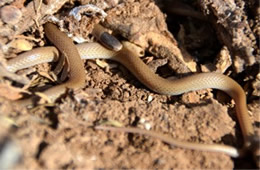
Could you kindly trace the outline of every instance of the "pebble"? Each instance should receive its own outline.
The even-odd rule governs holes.
[[[0,14],[2,21],[8,24],[14,25],[14,24],[18,23],[20,19],[22,16],[22,12],[16,7],[12,5],[7,5],[0,9]]]

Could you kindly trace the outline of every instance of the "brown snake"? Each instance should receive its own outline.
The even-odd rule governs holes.
[[[59,50],[67,59],[70,67],[70,76],[68,81],[60,85],[53,87],[43,93],[53,101],[55,101],[59,96],[65,92],[66,88],[76,89],[84,86],[85,79],[83,63],[80,59],[87,59],[100,58],[111,59],[121,63],[135,75],[137,79],[150,89],[161,94],[176,95],[195,90],[210,88],[218,89],[225,92],[234,99],[236,106],[236,112],[243,135],[244,139],[244,148],[249,148],[255,141],[253,140],[254,132],[252,124],[249,118],[246,102],[246,96],[244,91],[239,84],[232,79],[224,75],[217,73],[201,73],[175,80],[167,80],[153,73],[143,61],[139,58],[137,53],[134,49],[132,44],[124,41],[122,50],[118,51],[119,52],[109,50],[97,43],[90,43],[80,44],[76,47],[71,40],[54,25],[48,22],[44,27],[47,37]],[[54,47],[42,47],[23,54],[12,60],[8,61],[7,65],[7,69],[14,72],[17,70],[41,63],[53,61],[58,53],[57,49]],[[157,137],[163,140],[181,147],[189,148],[199,150],[224,152],[234,157],[238,157],[241,153],[236,149],[232,147],[223,145],[211,145],[182,142],[172,139],[169,142],[169,139],[161,135],[157,136],[152,132],[146,132],[143,130],[132,128],[114,128],[98,126],[97,129],[113,130],[143,134]],[[27,104],[26,105],[30,103],[30,99],[20,102]]]

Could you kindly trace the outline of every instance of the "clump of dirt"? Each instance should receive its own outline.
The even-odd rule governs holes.
[[[12,102],[26,93],[33,89],[52,84],[55,80],[50,73],[50,64],[45,64],[13,73],[8,72],[5,68],[6,61],[16,56],[25,49],[29,50],[34,46],[47,46],[41,25],[47,21],[46,15],[55,15],[62,29],[77,37],[81,35],[86,41],[96,41],[90,34],[95,24],[100,23],[105,27],[111,30],[119,39],[131,41],[145,50],[145,57],[142,58],[155,72],[168,79],[174,79],[196,72],[208,72],[212,71],[224,73],[235,79],[246,90],[251,121],[254,125],[256,131],[260,136],[260,131],[257,125],[260,121],[259,86],[259,75],[258,70],[259,62],[259,39],[256,25],[259,19],[255,11],[254,1],[199,1],[186,2],[156,1],[147,0],[139,1],[130,0],[124,1],[83,0],[79,1],[54,0],[44,1],[28,1],[10,0],[0,2],[0,11],[1,15],[0,24],[0,92],[0,143],[7,135],[21,150],[20,161],[13,163],[10,167],[16,169],[74,169],[121,168],[152,169],[156,168],[165,169],[171,168],[186,169],[214,169],[255,168],[253,161],[249,161],[249,157],[240,160],[234,159],[222,153],[197,151],[171,146],[153,138],[149,137],[125,133],[94,130],[93,126],[103,121],[109,121],[118,123],[124,126],[136,127],[166,134],[179,140],[201,143],[218,143],[241,147],[243,143],[241,131],[236,116],[233,102],[225,95],[217,91],[208,89],[187,93],[180,96],[170,96],[157,94],[148,89],[137,80],[126,68],[115,62],[95,60],[85,61],[86,75],[86,84],[84,88],[76,91],[70,90],[58,101],[54,104],[39,104],[29,110]],[[82,21],[76,22],[73,18],[68,16],[68,12],[74,7],[91,3],[108,14],[103,22],[100,13],[88,11],[82,15]],[[14,12],[23,15],[11,15],[12,11],[5,12],[6,7],[11,8]],[[11,18],[13,22],[6,22],[5,18]],[[10,43],[22,39],[22,42]]]

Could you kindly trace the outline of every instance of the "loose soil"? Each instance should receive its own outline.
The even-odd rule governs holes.
[[[48,85],[56,85],[51,80],[50,70],[56,63],[44,64],[20,71],[16,74],[3,72],[0,81],[0,140],[1,148],[6,137],[22,150],[13,153],[22,153],[19,163],[14,163],[10,168],[19,169],[126,169],[171,169],[216,169],[257,168],[250,156],[240,159],[234,159],[222,153],[197,151],[171,146],[156,139],[149,137],[125,133],[94,130],[93,126],[103,121],[117,122],[125,126],[137,127],[147,129],[166,134],[178,140],[202,143],[219,143],[241,148],[243,141],[241,131],[235,115],[234,102],[221,92],[209,89],[186,93],[178,96],[161,95],[153,92],[140,83],[126,68],[116,62],[99,60],[89,60],[85,62],[86,74],[86,84],[84,88],[75,91],[70,90],[54,104],[39,104],[29,110],[11,102],[21,97],[21,91],[36,91],[40,87]],[[0,9],[6,6],[13,6],[23,13],[21,18],[18,13],[11,22],[4,21],[7,14],[1,14],[0,27],[0,42],[1,50],[0,57],[1,67],[9,59],[14,57],[22,51],[20,42],[14,47],[3,50],[11,41],[21,39],[36,47],[50,44],[43,38],[42,23],[46,22],[46,11],[53,5],[48,15],[55,14],[63,24],[63,30],[77,36],[81,35],[88,41],[96,41],[90,34],[95,24],[101,22],[101,16],[92,11],[90,15],[84,15],[80,22],[76,22],[73,18],[68,16],[68,11],[77,6],[90,3],[106,11],[108,15],[102,25],[111,30],[115,36],[122,40],[128,40],[138,45],[146,52],[142,60],[161,76],[169,79],[180,78],[193,72],[209,72],[213,71],[225,73],[236,80],[246,90],[250,117],[257,134],[260,134],[259,121],[260,123],[259,84],[259,43],[257,26],[259,22],[253,12],[255,4],[241,0],[234,2],[215,1],[227,7],[237,7],[236,16],[247,18],[241,22],[244,32],[237,29],[237,25],[230,27],[230,22],[222,19],[226,17],[221,15],[223,10],[214,4],[207,1],[187,3],[188,7],[198,13],[199,18],[194,18],[194,14],[178,14],[168,6],[186,11],[185,1],[177,5],[162,1],[145,0],[141,1],[129,0],[124,2],[112,1],[58,1],[51,0],[43,3],[37,12],[37,24],[32,19],[33,15],[28,14],[35,4],[31,1],[0,1]],[[246,40],[244,44],[239,43],[231,32],[237,30]],[[254,50],[251,55],[247,53],[250,57],[243,55],[246,51],[243,46]],[[34,86],[30,87],[22,84],[28,80]],[[233,16],[233,8],[229,8],[230,14],[224,14]],[[16,22],[16,30],[12,22]],[[28,79],[23,76],[27,75]]]

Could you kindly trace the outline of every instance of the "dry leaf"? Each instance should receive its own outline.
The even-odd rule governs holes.
[[[13,41],[12,41],[10,45],[10,47],[21,50],[22,51],[28,51],[32,49],[33,48],[33,44],[30,42],[24,39],[17,39]]]

